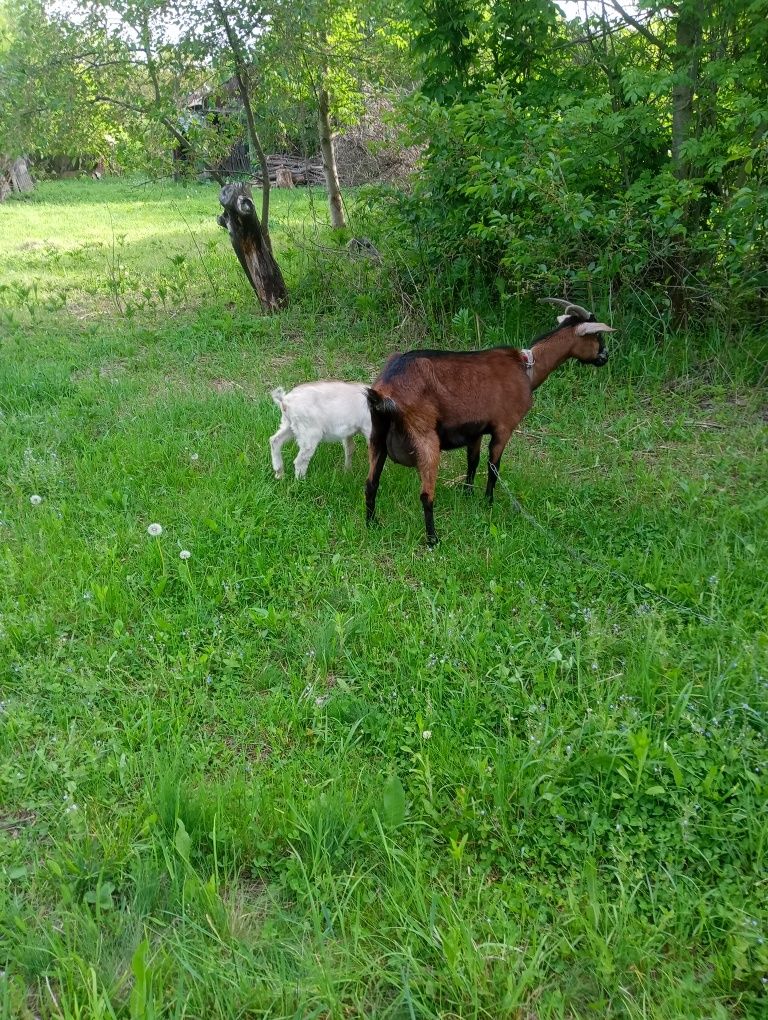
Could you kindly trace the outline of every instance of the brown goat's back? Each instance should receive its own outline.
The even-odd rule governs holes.
[[[450,429],[470,423],[484,423],[490,432],[495,421],[505,418],[512,407],[530,407],[530,386],[520,352],[513,348],[500,347],[477,352],[417,351],[391,356],[372,388],[382,397],[394,401],[405,425],[418,429],[436,427],[438,422]]]

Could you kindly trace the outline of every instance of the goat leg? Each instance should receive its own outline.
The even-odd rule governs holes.
[[[366,511],[366,524],[370,525],[374,520],[376,499],[381,474],[387,457],[386,438],[372,435],[369,444],[369,455],[370,469],[365,489]]]
[[[281,451],[284,444],[290,439],[295,436],[289,424],[283,419],[279,430],[270,439],[271,454],[272,464],[276,479],[282,479],[284,474],[284,466]]]
[[[417,456],[417,463],[422,485],[422,489],[420,498],[423,506],[427,543],[430,547],[436,545],[439,541],[435,530],[433,513],[435,488],[440,456],[439,443],[436,434],[429,437],[424,437],[415,443]]]
[[[344,463],[344,469],[348,471],[351,466],[354,449],[354,442],[352,436],[347,436],[342,440],[344,449],[344,454],[345,458]]]
[[[434,500],[427,492],[422,491],[420,498],[422,503],[424,514],[427,542],[428,546],[433,547],[438,544],[439,540],[434,527],[434,516],[433,514]]]
[[[497,432],[492,435],[489,450],[489,464],[488,477],[485,495],[489,503],[493,503],[494,489],[499,473],[499,466],[505,448],[511,434],[511,430],[506,430]]]
[[[476,474],[480,460],[482,437],[480,435],[477,439],[469,443],[467,447],[467,473],[464,485],[467,492],[470,492],[473,488]]]

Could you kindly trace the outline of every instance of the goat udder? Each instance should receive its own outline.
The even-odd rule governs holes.
[[[411,442],[407,435],[396,429],[390,428],[387,437],[387,451],[391,459],[402,466],[413,467],[417,464],[415,451]]]

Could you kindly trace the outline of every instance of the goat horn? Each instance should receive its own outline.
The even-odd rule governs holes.
[[[566,300],[553,298],[541,298],[539,303],[548,303],[564,309],[566,314],[574,314],[581,318],[588,319],[592,316],[592,312],[578,305]]]

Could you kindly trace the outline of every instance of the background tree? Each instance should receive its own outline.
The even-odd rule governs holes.
[[[91,102],[92,92],[88,68],[103,40],[92,39],[82,27],[48,18],[44,4],[36,0],[7,0],[0,9],[0,151],[12,155],[65,152],[70,151],[100,153],[106,148],[106,135],[110,134],[120,143],[124,142],[115,119]]]
[[[141,141],[138,162],[159,172],[177,155],[195,172],[201,169],[223,185],[224,177],[218,166],[240,131],[239,116],[191,115],[187,107],[190,94],[214,92],[230,77],[234,77],[244,110],[250,142],[266,168],[250,102],[250,71],[265,22],[262,7],[242,2],[236,6],[215,0],[205,4],[189,4],[179,0],[75,0],[57,7],[55,17],[36,0],[18,0],[18,18],[12,57],[0,69],[12,85],[17,79],[24,91],[15,90],[12,123],[20,125],[38,150],[47,151],[60,144],[70,151],[87,151],[106,127]],[[271,253],[269,229],[269,177],[264,173],[261,223],[253,210],[248,217],[250,237],[258,224],[264,238],[249,261],[249,279],[264,304],[264,295],[279,293],[284,304],[284,285]],[[264,307],[275,308],[275,301],[269,299]],[[41,49],[41,33],[48,44]]]
[[[493,285],[495,291],[560,288],[613,295],[622,287],[682,322],[691,311],[715,310],[727,318],[745,306],[758,311],[766,296],[766,122],[763,99],[768,89],[764,4],[749,0],[700,5],[684,0],[680,4],[640,3],[627,10],[616,0],[606,0],[598,15],[567,22],[551,0],[466,0],[453,5],[434,0],[413,0],[410,9],[416,30],[414,47],[422,69],[423,87],[409,109],[412,131],[429,146],[425,170],[412,202],[401,211],[410,223],[421,266],[442,268],[442,285],[452,278],[461,294]]]
[[[334,144],[335,133],[356,121],[364,111],[366,88],[383,89],[402,82],[406,75],[407,27],[401,4],[344,0],[310,0],[298,6],[288,0],[275,0],[271,7],[270,30],[266,42],[269,63],[274,72],[270,84],[275,95],[288,94],[313,107],[329,202],[331,225],[342,229],[346,224]]]

